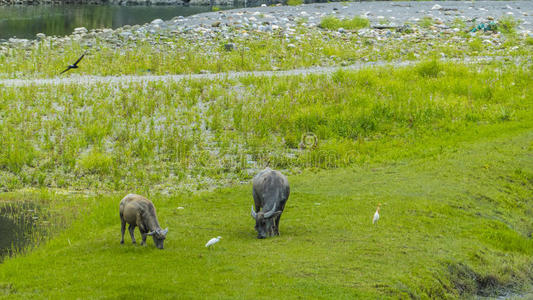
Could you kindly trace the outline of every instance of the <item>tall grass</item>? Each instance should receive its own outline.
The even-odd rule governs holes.
[[[422,138],[440,134],[452,134],[479,124],[494,124],[523,119],[530,112],[532,100],[531,69],[519,66],[488,66],[476,69],[461,65],[445,65],[435,61],[428,61],[415,67],[370,69],[359,71],[338,71],[331,75],[321,75],[262,78],[250,77],[215,82],[206,80],[164,83],[75,86],[5,88],[0,91],[0,102],[4,115],[0,130],[4,135],[0,155],[1,180],[9,183],[7,190],[35,186],[63,188],[83,188],[128,189],[136,187],[152,188],[168,192],[178,189],[192,189],[217,186],[223,182],[247,179],[258,169],[266,165],[288,169],[313,167],[326,168],[348,166],[378,159],[375,148],[416,142]],[[299,149],[302,133],[313,132],[318,137],[318,145],[310,149]]]
[[[516,33],[516,29],[520,23],[518,20],[517,20],[512,16],[506,15],[508,16],[502,16],[502,17],[498,19],[498,30],[505,34],[510,35],[515,35]]]
[[[320,23],[320,27],[331,30],[336,30],[340,28],[351,30],[355,30],[368,27],[370,26],[370,22],[367,18],[356,16],[351,19],[340,19],[333,16],[327,16],[322,19]]]

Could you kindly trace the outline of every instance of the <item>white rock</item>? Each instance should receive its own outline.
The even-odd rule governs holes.
[[[77,27],[76,29],[75,27],[73,33],[76,34],[84,34],[88,32],[88,30],[84,27]]]
[[[443,7],[441,6],[437,4],[436,4],[430,9],[435,10],[439,10]]]

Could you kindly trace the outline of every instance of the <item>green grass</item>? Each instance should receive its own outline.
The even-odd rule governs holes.
[[[79,189],[127,190],[140,187],[170,193],[185,188],[192,190],[248,180],[255,170],[268,163],[273,167],[286,169],[316,167],[322,168],[341,167],[386,159],[383,155],[389,150],[411,144],[435,135],[457,134],[480,124],[498,124],[515,120],[526,120],[532,111],[531,70],[524,66],[491,65],[474,69],[464,65],[448,65],[432,60],[409,68],[386,68],[357,71],[338,71],[330,76],[322,75],[262,78],[248,77],[232,80],[137,84],[118,86],[107,85],[5,88],[0,91],[0,108],[4,114],[0,129],[4,137],[0,142],[0,180],[7,183],[3,189],[10,190],[32,187]],[[320,139],[316,151],[303,151],[298,149],[302,133],[313,132]]]
[[[516,34],[516,29],[520,23],[518,20],[517,20],[512,16],[502,16],[502,17],[498,19],[498,30],[505,34],[510,35],[512,35],[511,36]]]
[[[420,18],[419,25],[423,28],[428,28],[435,24],[433,23],[435,22],[433,18],[428,16],[424,16],[421,20]]]
[[[165,299],[180,298],[270,298],[282,295],[287,299],[305,298],[342,299],[365,298],[463,298],[473,294],[494,296],[498,292],[523,289],[531,280],[533,261],[531,202],[533,184],[532,129],[514,121],[501,126],[481,126],[472,131],[479,138],[454,145],[443,142],[443,151],[396,162],[375,164],[313,173],[308,171],[290,177],[291,195],[281,221],[281,237],[264,240],[256,240],[249,212],[251,200],[251,185],[229,187],[213,192],[167,196],[150,195],[157,208],[161,225],[170,229],[164,250],[156,250],[151,240],[146,247],[120,244],[118,205],[122,193],[76,200],[84,206],[84,212],[71,227],[31,253],[5,261],[0,270],[0,289],[7,298],[112,298],[139,297]],[[208,239],[218,234],[224,238],[210,251],[203,246]],[[370,224],[377,203],[382,203],[381,218],[377,226]]]
[[[533,68],[527,64],[501,63],[469,65],[444,63],[431,59],[409,68],[386,67],[319,75],[263,78],[251,76],[233,79],[117,84],[4,87],[0,91],[0,174],[1,200],[10,202],[33,201],[44,211],[39,233],[31,237],[37,244],[4,261],[0,270],[0,295],[13,299],[38,298],[186,298],[263,299],[275,297],[336,299],[461,298],[525,291],[533,279],[533,130]],[[250,178],[267,164],[288,174],[292,192],[281,222],[280,237],[257,241],[249,211],[252,202]],[[161,225],[171,228],[163,251],[157,250],[150,239],[147,246],[120,245],[118,203],[126,193],[145,194],[155,203]],[[315,133],[319,143],[312,149],[297,149],[303,133]],[[218,234],[224,239],[211,250],[204,249],[205,242]],[[375,227],[370,221],[378,203],[382,204],[381,219]]]
[[[370,21],[366,18],[356,16],[351,19],[339,19],[333,16],[329,16],[322,18],[320,25],[323,29],[336,30],[342,28],[349,30],[355,30],[368,27],[370,26]]]
[[[303,4],[305,2],[302,0],[288,0],[287,3],[287,5],[291,6],[295,6]]]

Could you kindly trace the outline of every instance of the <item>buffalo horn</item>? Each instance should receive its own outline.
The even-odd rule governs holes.
[[[264,214],[264,218],[267,219],[271,217],[275,212],[276,211],[277,203],[276,203],[272,209],[273,210],[271,210]]]
[[[257,217],[257,215],[254,209],[253,203],[251,209],[251,214],[252,218],[256,219]]]

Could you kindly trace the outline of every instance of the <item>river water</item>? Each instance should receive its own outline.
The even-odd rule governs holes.
[[[36,230],[39,230],[37,225],[40,220],[40,216],[38,216],[39,207],[30,202],[20,202],[15,203],[0,203],[0,263],[4,256],[11,254],[15,251],[19,251],[34,241]]]
[[[182,5],[146,6],[95,5],[79,5],[70,4],[66,5],[29,5],[0,6],[0,39],[8,39],[12,37],[32,39],[38,33],[43,33],[52,36],[62,36],[71,34],[76,27],[84,27],[88,29],[105,28],[116,28],[126,25],[144,24],[158,18],[165,20],[178,16],[186,16],[214,10],[211,6],[186,6]],[[232,9],[240,6],[219,6],[215,9]]]

